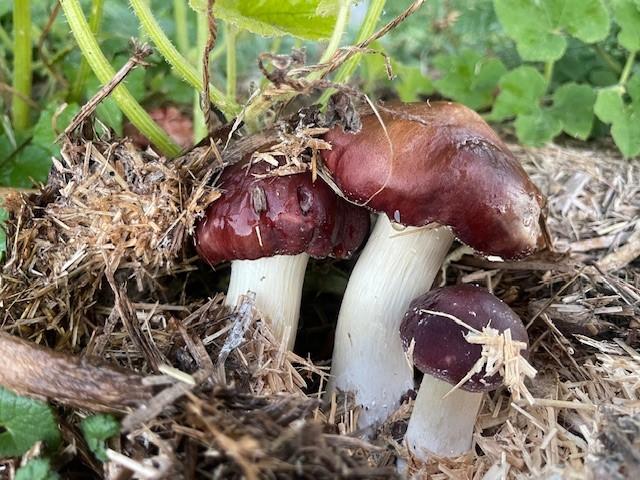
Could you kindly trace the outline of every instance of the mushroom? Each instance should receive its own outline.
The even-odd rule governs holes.
[[[225,261],[231,261],[231,275],[226,300],[228,306],[236,306],[239,296],[251,291],[256,294],[256,305],[260,311],[271,319],[275,333],[290,350],[295,342],[304,274],[309,257],[320,258],[328,257],[347,258],[361,245],[369,230],[369,212],[338,197],[323,181],[313,182],[309,172],[282,176],[269,175],[269,165],[263,161],[249,166],[237,164],[226,168],[218,181],[223,195],[210,205],[196,227],[195,238],[196,249],[201,257],[213,266]]]
[[[329,391],[336,389],[354,392],[357,404],[362,406],[358,424],[362,429],[385,419],[397,406],[402,395],[413,386],[412,370],[407,364],[397,331],[399,323],[411,300],[429,289],[446,256],[454,236],[480,253],[514,259],[530,254],[543,242],[541,233],[543,197],[508,148],[478,114],[461,105],[448,102],[400,104],[392,108],[395,114],[381,113],[381,121],[373,114],[362,116],[362,130],[354,136],[337,127],[327,133],[324,138],[333,145],[331,150],[323,150],[323,168],[346,198],[379,213],[375,227],[351,275],[342,303],[337,326]]]
[[[424,373],[405,435],[405,443],[413,455],[425,461],[428,453],[450,457],[461,455],[471,448],[473,431],[484,393],[498,388],[503,383],[500,374],[485,376],[478,372],[460,384],[481,357],[482,345],[468,343],[464,337],[470,331],[457,320],[478,331],[488,326],[501,333],[509,329],[513,341],[522,342],[528,349],[528,338],[526,329],[519,317],[502,301],[484,289],[467,284],[435,289],[419,297],[412,302],[400,325],[400,336],[404,349],[411,353],[415,367]],[[526,350],[521,355],[526,356]]]

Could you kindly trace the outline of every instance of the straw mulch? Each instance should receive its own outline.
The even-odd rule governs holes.
[[[220,194],[212,185],[223,163],[237,160],[240,153],[221,139],[170,162],[125,141],[68,139],[47,184],[40,193],[9,195],[8,253],[0,274],[0,316],[2,331],[49,348],[43,352],[30,344],[16,346],[10,368],[17,372],[45,372],[33,383],[28,375],[0,375],[4,384],[24,394],[45,395],[56,405],[66,443],[74,446],[60,469],[77,470],[79,457],[95,477],[123,478],[123,471],[135,471],[134,478],[304,478],[394,478],[396,455],[406,455],[401,441],[411,404],[405,404],[370,443],[360,439],[351,427],[356,414],[341,402],[323,408],[317,390],[327,371],[280,346],[248,296],[232,312],[223,307],[223,295],[203,290],[197,277],[216,278],[195,258],[188,233],[204,206]],[[515,308],[529,326],[532,346],[530,360],[539,373],[525,384],[533,399],[514,401],[505,389],[489,394],[477,423],[475,452],[458,459],[409,464],[418,476],[434,478],[636,478],[640,476],[640,361],[638,332],[640,313],[640,164],[622,160],[606,149],[593,151],[554,146],[537,150],[513,147],[549,200],[549,225],[556,249],[518,263],[476,258],[461,247],[451,254],[440,283],[471,282],[486,286]],[[122,418],[123,435],[110,443],[109,464],[95,462],[78,432],[78,420],[93,410],[114,412]],[[108,379],[109,391],[75,381],[61,389],[53,377],[64,374],[65,367],[81,374],[97,367]],[[2,349],[12,345],[6,334],[0,334]],[[52,363],[51,350],[65,353]],[[95,358],[109,364],[96,366]]]

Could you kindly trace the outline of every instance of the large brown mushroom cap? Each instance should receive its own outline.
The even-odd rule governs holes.
[[[481,288],[469,285],[456,285],[432,290],[414,300],[407,311],[400,326],[400,333],[405,351],[414,342],[413,358],[415,366],[424,373],[455,385],[463,379],[481,356],[482,346],[467,342],[464,337],[470,331],[452,319],[429,312],[440,312],[455,317],[474,329],[481,331],[484,327],[489,326],[501,332],[510,329],[512,340],[528,343],[528,336],[522,321],[506,304],[489,292]],[[497,374],[487,378],[481,373],[476,374],[460,387],[464,390],[476,392],[495,390],[502,384],[502,378]]]
[[[518,258],[532,253],[542,240],[540,222],[543,197],[514,156],[491,128],[477,113],[459,104],[447,102],[433,102],[395,105],[391,108],[401,114],[418,117],[421,122],[381,113],[388,137],[377,116],[370,114],[362,117],[362,130],[356,134],[345,133],[339,126],[325,134],[333,149],[322,152],[324,162],[338,186],[348,198],[373,210],[386,213],[391,220],[404,225],[421,226],[434,222],[451,227],[458,238],[481,253],[499,255],[505,258]]]
[[[329,256],[340,258],[349,257],[361,244],[369,231],[369,214],[366,210],[351,204],[339,197],[322,181],[312,182],[311,174],[307,172],[284,176],[254,177],[268,173],[270,166],[264,162],[259,162],[248,168],[246,164],[238,164],[225,168],[218,183],[223,195],[207,208],[205,215],[196,227],[195,240],[197,250],[201,257],[213,265],[229,260],[250,260],[278,255],[294,255],[306,252],[312,257],[321,258]]]

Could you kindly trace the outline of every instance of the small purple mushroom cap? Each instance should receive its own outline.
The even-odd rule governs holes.
[[[528,349],[528,336],[525,328],[518,315],[503,302],[488,291],[478,287],[467,285],[457,285],[432,290],[414,300],[411,304],[400,326],[400,333],[405,351],[415,339],[413,355],[414,365],[422,372],[454,385],[458,384],[468,373],[481,356],[482,345],[470,344],[463,338],[470,331],[449,318],[426,311],[439,312],[453,316],[475,329],[481,330],[487,325],[501,332],[510,329],[512,340],[526,343]],[[486,378],[480,371],[459,387],[470,392],[482,392],[496,390],[502,383],[502,378],[497,374]]]

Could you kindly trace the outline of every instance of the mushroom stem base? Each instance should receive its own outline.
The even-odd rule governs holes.
[[[443,398],[454,386],[446,382],[425,374],[416,399],[405,437],[405,442],[411,453],[419,459],[427,460],[429,453],[445,457],[453,457],[458,456],[468,451],[472,445],[473,430],[481,404],[483,396],[483,392],[471,392],[458,389]]]
[[[232,268],[229,286],[226,298],[226,304],[232,307],[236,305],[240,296],[250,291],[256,293],[256,306],[262,314],[271,320],[274,333],[276,337],[284,340],[288,349],[292,349],[294,345],[298,323],[303,282],[309,255],[305,253],[295,255],[281,255],[253,260],[236,260],[231,263]]]
[[[350,277],[340,310],[336,332],[331,377],[328,389],[329,395],[336,388],[344,392],[355,393],[356,403],[362,406],[358,422],[359,428],[365,428],[385,420],[398,407],[401,396],[414,387],[413,370],[406,358],[399,333],[399,325],[410,303],[413,299],[429,290],[436,275],[440,269],[453,240],[453,235],[447,227],[429,229],[408,227],[398,231],[385,215],[380,214],[373,231]]]

